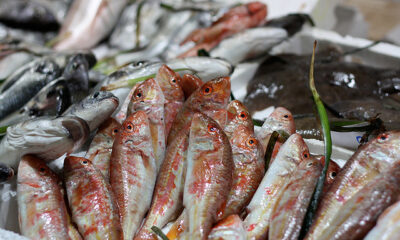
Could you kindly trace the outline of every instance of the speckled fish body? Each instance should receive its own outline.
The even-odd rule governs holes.
[[[200,113],[196,113],[193,118],[190,129],[189,146],[187,158],[187,172],[185,181],[183,202],[186,209],[187,233],[191,239],[206,239],[211,230],[213,223],[215,223],[217,211],[221,206],[228,196],[229,190],[231,188],[233,167],[232,152],[228,138],[218,124],[213,120],[205,115]]]
[[[44,161],[29,155],[22,157],[19,169],[17,191],[19,221],[21,232],[23,235],[32,239],[69,239],[69,218],[65,203],[60,180],[47,166]]]
[[[172,142],[172,140],[177,136],[178,132],[185,128],[189,128],[192,119],[195,112],[210,112],[220,110],[225,110],[229,100],[230,94],[230,77],[221,77],[223,78],[218,78],[205,83],[202,87],[198,89],[187,99],[179,113],[177,115],[174,121],[170,132],[168,136],[168,143]]]
[[[392,168],[380,174],[367,184],[342,206],[339,212],[335,215],[330,227],[322,233],[319,239],[336,239],[351,240],[362,239],[375,224],[380,214],[388,207],[397,200],[400,192],[400,164],[395,164]]]
[[[193,92],[199,88],[204,84],[202,80],[199,78],[191,74],[184,74],[182,77],[181,82],[179,83],[185,95],[185,98],[188,98]]]
[[[115,136],[118,132],[121,126],[117,121],[112,118],[110,118],[100,126],[96,134],[91,143],[88,151],[85,156],[85,158],[89,159],[95,168],[101,171],[106,180],[109,181],[110,160],[112,148],[114,142]]]
[[[274,207],[270,222],[269,236],[268,239],[273,240],[297,240],[299,236],[305,214],[316,185],[319,176],[322,170],[322,166],[320,162],[317,158],[312,157],[301,162],[290,178],[289,182],[282,191],[283,192],[281,196]]]
[[[239,216],[237,215],[231,215],[216,224],[212,229],[208,237],[209,240],[246,240],[246,232],[244,228],[243,223]]]
[[[229,138],[231,138],[234,134],[238,125],[242,125],[247,128],[252,130],[254,133],[254,127],[250,114],[245,106],[241,102],[237,100],[233,100],[228,104],[227,109],[227,122],[225,126],[224,125],[224,130],[228,137]]]
[[[396,203],[392,205],[383,212],[380,216],[375,227],[370,231],[364,239],[367,240],[374,240],[378,239],[383,240],[395,240],[400,239],[400,221],[398,221],[398,216],[400,216],[400,202],[396,202]]]
[[[309,151],[302,137],[298,134],[292,134],[282,146],[276,157],[275,161],[271,165],[261,182],[249,205],[246,208],[248,214],[244,221],[248,239],[263,239],[267,237],[269,227],[270,219],[274,205],[275,205],[290,177],[296,169],[299,164],[306,159],[310,158]]]
[[[73,105],[64,112],[63,116],[75,116],[80,118],[84,120],[88,125],[91,132],[97,129],[102,123],[108,119],[118,106],[119,100],[112,93],[104,91],[98,91],[90,95],[80,102]]]
[[[361,189],[379,174],[390,168],[392,168],[395,163],[400,162],[400,156],[397,151],[400,147],[400,131],[392,131],[390,132],[386,132],[371,140],[365,145],[359,148],[354,154],[346,163],[329,189],[320,202],[320,206],[317,212],[315,220],[308,233],[305,239],[318,239],[326,229],[330,228],[336,214],[340,211],[341,207]]]
[[[156,161],[154,156],[150,128],[147,114],[142,111],[137,111],[125,120],[120,131],[116,136],[114,142],[110,162],[110,182],[119,207],[119,210],[124,239],[132,240],[150,206],[157,174],[156,169]]]
[[[166,132],[165,121],[164,117],[166,112],[164,111],[165,101],[164,95],[158,83],[153,79],[148,79],[142,83],[137,86],[132,96],[131,101],[128,107],[128,115],[140,110],[145,111],[149,119],[150,129],[155,158],[156,156],[157,168],[157,172],[164,160],[166,144]]]
[[[243,209],[250,201],[257,189],[264,175],[264,163],[262,147],[256,138],[252,130],[243,125],[237,125],[234,135],[231,136],[230,141],[233,156],[234,166],[232,186],[226,202],[218,212],[218,221],[232,214],[240,214]]]
[[[186,166],[186,160],[189,137],[189,129],[180,132],[174,140],[168,147],[166,152],[165,159],[161,167],[157,181],[150,210],[141,229],[135,238],[136,239],[156,239],[156,236],[151,229],[152,226],[156,226],[160,228],[164,227],[169,222],[175,219],[183,207],[183,195]]]
[[[168,136],[174,120],[177,114],[183,106],[184,100],[184,93],[182,89],[179,84],[181,78],[179,74],[175,72],[166,65],[164,63],[159,70],[155,78],[161,88],[165,98],[165,130],[166,136]]]
[[[64,164],[64,175],[69,205],[72,213],[72,217],[84,239],[122,239],[122,231],[119,218],[118,209],[110,185],[103,176],[101,172],[95,168],[91,162],[85,158],[79,157],[74,157],[70,156],[65,159]]]
[[[277,107],[267,118],[263,124],[261,128],[257,133],[257,137],[261,142],[265,151],[269,141],[271,135],[273,131],[277,131],[281,134],[286,134],[290,136],[296,132],[294,120],[292,115],[290,111],[282,107]],[[282,143],[277,142],[273,153],[277,153]]]

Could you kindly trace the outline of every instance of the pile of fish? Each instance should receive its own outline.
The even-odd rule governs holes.
[[[20,232],[30,239],[171,239],[361,239],[397,239],[400,235],[398,216],[400,189],[400,131],[388,131],[372,137],[358,149],[342,168],[330,160],[317,213],[308,232],[304,231],[306,213],[325,162],[325,157],[311,154],[295,123],[296,116],[312,112],[313,105],[305,85],[309,56],[268,56],[269,50],[297,33],[306,22],[313,23],[306,14],[294,14],[267,20],[268,8],[263,2],[217,1],[192,1],[62,0],[0,0],[0,127],[7,129],[0,143],[0,182],[7,184],[15,178]],[[334,53],[316,63],[316,82],[326,105],[340,117],[368,120],[380,111],[385,122],[397,122],[398,71],[371,69],[354,64],[361,76],[380,75],[379,79],[369,78],[369,86],[363,86],[352,73],[343,73],[348,65],[335,61],[342,58],[342,53]],[[254,59],[263,61],[248,87],[248,94],[243,102],[235,100],[231,92],[231,76],[238,63]],[[278,105],[259,127],[254,126],[251,113],[272,105]],[[384,108],[352,110],[350,103],[357,103],[364,95],[367,90],[369,100]],[[334,75],[318,74],[319,68]],[[379,90],[370,91],[375,85]]]

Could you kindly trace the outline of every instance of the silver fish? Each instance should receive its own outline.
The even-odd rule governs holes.
[[[84,120],[88,124],[90,132],[91,132],[98,128],[104,121],[108,119],[115,110],[119,103],[118,99],[113,94],[109,92],[100,91],[94,93],[90,95],[79,103],[73,105],[64,112],[63,116],[75,116],[80,118]]]
[[[80,148],[87,139],[89,135],[89,128],[85,121],[79,118],[70,116],[53,119],[49,118],[39,118],[19,123],[8,128],[6,134],[1,141],[0,146],[0,163],[4,164],[16,170],[22,155],[33,154],[48,162],[52,161],[66,153],[71,153]]]
[[[126,4],[128,0],[75,0],[68,12],[68,13],[58,36],[61,40],[55,45],[55,49],[60,51],[63,50],[86,49],[93,47],[111,31],[119,17],[122,10]]]

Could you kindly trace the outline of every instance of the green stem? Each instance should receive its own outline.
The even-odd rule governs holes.
[[[274,131],[271,135],[267,146],[266,151],[264,158],[265,162],[265,171],[267,171],[269,166],[270,161],[272,156],[275,145],[279,137],[279,133],[276,131]]]
[[[162,239],[165,240],[169,240],[167,236],[162,232],[162,230],[155,226],[152,226],[151,228],[155,233],[156,234]]]
[[[139,47],[140,45],[140,33],[141,29],[140,20],[141,11],[144,5],[145,1],[141,1],[143,2],[140,2],[137,9],[136,20],[136,47]]]
[[[315,87],[314,74],[314,67],[315,51],[317,43],[315,40],[314,44],[313,53],[311,61],[309,79],[310,77],[310,89],[312,93],[317,109],[322,128],[323,135],[324,141],[324,145],[325,164],[322,171],[320,175],[310,203],[304,220],[301,236],[305,237],[304,236],[308,231],[313,221],[318,205],[322,192],[326,175],[330,160],[331,156],[332,148],[332,144],[330,130],[329,122],[326,110]]]
[[[4,126],[0,127],[0,135],[3,134],[5,134],[7,132],[7,128],[10,126]]]

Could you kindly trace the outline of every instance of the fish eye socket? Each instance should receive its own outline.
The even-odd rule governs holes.
[[[216,132],[216,130],[217,130],[215,126],[211,125],[208,126],[208,131],[211,132]]]
[[[303,154],[304,158],[309,158],[309,153],[305,151]]]
[[[44,172],[45,170],[45,168],[41,167],[40,170],[40,172]]]
[[[284,114],[284,118],[288,118],[290,117],[286,114],[285,116]]]
[[[211,92],[212,94],[212,88],[209,86],[207,86],[203,88],[203,93],[206,95],[210,94]]]
[[[88,161],[87,160],[83,160],[82,163],[83,165],[87,165],[88,163]]]
[[[134,128],[132,124],[130,123],[129,122],[126,126],[127,131],[132,132]]]
[[[95,98],[97,98],[98,97],[100,93],[99,92],[95,92],[93,96]]]
[[[137,98],[141,98],[142,97],[142,93],[140,92],[139,91],[136,95]]]
[[[379,140],[384,141],[386,141],[388,139],[388,135],[386,134],[381,134],[379,138]]]
[[[248,119],[247,118],[247,114],[245,112],[241,112],[239,115],[240,118],[244,120]]]
[[[172,83],[176,83],[178,81],[174,78],[173,78],[169,81]]]
[[[335,178],[337,175],[337,173],[335,172],[331,172],[330,176],[331,178]]]
[[[257,144],[257,140],[255,138],[251,138],[247,141],[246,145],[247,143],[247,146],[252,147],[256,145]]]

